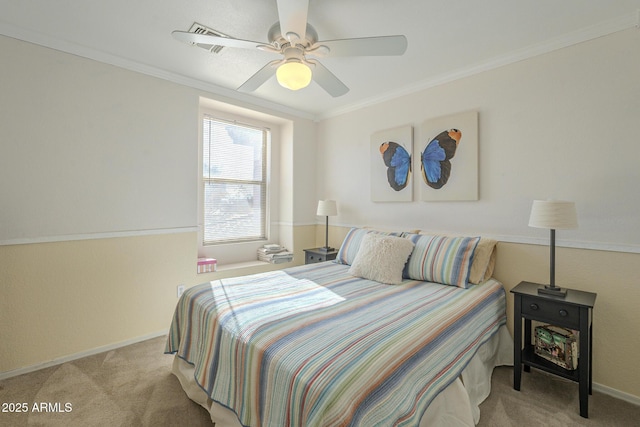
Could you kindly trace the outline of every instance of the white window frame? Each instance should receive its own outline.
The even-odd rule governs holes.
[[[237,122],[233,122],[205,114],[201,123],[203,127],[203,152],[208,152],[211,157],[211,138],[214,136],[209,133],[209,150],[205,147],[207,143],[204,138],[207,134],[207,123],[216,123],[221,124],[225,127],[232,126],[238,129],[250,129],[257,132],[261,135],[260,156],[260,176],[254,176],[250,179],[237,178],[230,176],[211,176],[211,170],[205,171],[204,164],[211,165],[211,158],[208,163],[203,153],[203,166],[202,174],[203,194],[209,184],[215,185],[220,184],[243,186],[248,186],[259,189],[259,214],[259,220],[253,223],[258,225],[258,232],[248,233],[244,230],[238,230],[246,234],[235,237],[210,236],[215,232],[215,228],[207,229],[207,222],[203,222],[204,237],[202,242],[204,246],[210,245],[260,240],[266,240],[268,226],[267,203],[269,194],[267,182],[267,153],[271,135],[270,129]],[[199,208],[205,212],[206,203]],[[218,202],[214,206],[221,207]]]
[[[278,170],[272,164],[275,157],[272,151],[279,137],[278,126],[274,127],[272,123],[268,123],[251,117],[238,115],[224,111],[210,109],[202,107],[200,111],[198,122],[199,135],[198,142],[198,225],[198,257],[216,258],[219,265],[223,265],[257,260],[256,250],[269,241],[278,239],[278,230],[272,224],[274,205],[277,205],[277,193],[272,174],[273,169]],[[265,236],[261,238],[247,240],[243,239],[224,241],[204,245],[204,190],[203,167],[203,154],[204,134],[203,129],[204,121],[207,116],[219,120],[259,129],[264,128],[269,129],[271,137],[267,139],[264,167],[266,178],[264,224]]]

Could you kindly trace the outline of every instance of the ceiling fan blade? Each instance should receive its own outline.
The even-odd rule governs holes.
[[[306,31],[309,0],[277,0],[277,6],[281,31],[281,34],[290,41],[296,41],[294,39],[304,40],[306,35]],[[293,32],[293,36],[289,36],[287,35]]]
[[[252,92],[256,90],[275,74],[277,69],[277,66],[283,62],[282,60],[276,60],[270,62],[263,67],[240,86],[237,90],[241,92]]]
[[[172,32],[173,37],[178,40],[186,43],[210,45],[217,45],[238,48],[255,48],[259,46],[265,45],[265,43],[258,42],[227,37],[221,37],[217,36],[180,31],[177,30]]]
[[[322,51],[318,54],[326,57],[347,56],[391,56],[404,54],[407,48],[407,38],[403,35],[395,35],[393,36],[386,36],[359,38],[331,40],[318,42],[309,49],[313,50],[315,48],[322,46],[329,48],[329,52],[322,54]]]
[[[334,97],[338,97],[346,94],[349,90],[349,88],[324,66],[317,61],[308,60],[308,62],[314,65],[313,74],[313,80],[317,83],[329,94]]]

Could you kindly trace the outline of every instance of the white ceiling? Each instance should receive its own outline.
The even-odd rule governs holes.
[[[187,31],[194,21],[236,38],[267,42],[267,30],[277,19],[276,0],[54,0],[0,0],[0,34],[24,40],[186,84],[250,102],[313,118],[327,116],[559,48],[638,25],[640,0],[346,0],[311,0],[307,19],[316,28],[320,40],[402,34],[408,38],[408,50],[402,57],[363,57],[325,58],[320,61],[351,89],[346,95],[334,99],[315,84],[296,92],[281,88],[273,78],[251,95],[236,93],[236,88],[274,57],[262,51],[225,48],[219,55],[177,41],[170,36],[173,30]]]

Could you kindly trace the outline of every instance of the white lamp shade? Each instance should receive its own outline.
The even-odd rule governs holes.
[[[284,87],[291,90],[298,90],[308,86],[310,84],[312,77],[311,69],[306,64],[295,61],[289,61],[279,66],[276,72],[276,77],[279,84]]]
[[[531,211],[529,222],[529,227],[552,229],[572,229],[578,227],[576,210],[574,202],[551,200],[534,200]]]
[[[317,213],[318,216],[337,216],[337,205],[335,200],[321,200],[318,202]]]

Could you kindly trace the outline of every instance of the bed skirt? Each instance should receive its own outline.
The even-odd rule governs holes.
[[[504,324],[493,337],[481,347],[460,376],[434,399],[421,419],[419,427],[445,426],[458,427],[467,426],[472,427],[479,422],[480,416],[479,406],[489,395],[491,388],[491,378],[493,370],[496,366],[513,365],[513,340]],[[194,367],[179,357],[174,355],[172,372],[179,380],[183,389],[189,398],[203,407],[209,412],[216,427],[242,427],[234,413],[230,410],[210,399],[205,392],[196,382],[194,378]]]

